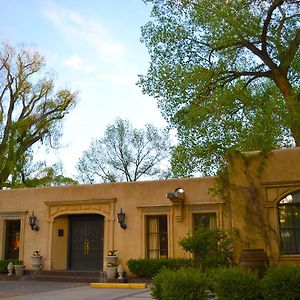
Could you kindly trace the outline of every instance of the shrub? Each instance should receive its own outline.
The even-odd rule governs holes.
[[[158,300],[162,300],[166,299],[171,300],[197,300],[208,299],[208,292],[209,281],[205,273],[203,273],[196,269],[190,268],[182,268],[175,271],[166,269],[162,270],[159,274],[155,276],[152,282],[151,294],[154,299]]]
[[[237,267],[231,267],[229,268],[221,268],[214,270],[211,274],[212,279],[211,281],[218,300],[255,300],[260,299],[261,291],[261,284],[257,274],[249,271],[243,270]]]
[[[168,259],[160,258],[158,259],[132,259],[128,260],[127,264],[129,268],[129,270],[137,276],[147,278],[151,278],[157,274],[164,268],[172,270],[176,270],[182,267],[191,267],[193,263],[191,259],[184,259],[180,258],[174,259]]]
[[[7,267],[9,263],[10,262],[11,262],[15,265],[16,264],[20,264],[20,260],[14,259],[10,259],[8,260],[0,260],[0,273],[4,274],[7,273],[8,273]]]
[[[187,251],[193,253],[196,264],[200,265],[204,269],[220,267],[229,266],[233,265],[233,255],[232,240],[231,233],[223,230],[217,229],[210,229],[201,227],[192,234],[188,234],[186,237],[179,241],[179,244]]]
[[[263,280],[263,293],[266,300],[280,300],[278,299],[293,300],[300,299],[300,266],[285,266],[281,266],[276,268],[269,268],[266,273]]]

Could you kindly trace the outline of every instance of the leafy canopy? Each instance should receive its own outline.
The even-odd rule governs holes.
[[[43,58],[38,51],[25,47],[13,48],[12,46],[3,43],[0,52],[0,189],[6,186],[14,187],[14,182],[20,183],[20,179],[26,163],[30,161],[32,153],[32,146],[42,143],[49,147],[53,147],[57,146],[61,133],[62,120],[69,111],[74,107],[77,100],[77,94],[67,89],[63,89],[55,90],[53,76],[42,73],[45,62]]]
[[[174,150],[172,164],[173,170],[177,176],[188,176],[195,172],[214,173],[224,164],[224,154],[230,149],[245,151],[300,145],[300,53],[299,49],[300,39],[300,18],[299,1],[285,0],[175,0],[147,0],[153,4],[151,19],[142,29],[142,41],[148,49],[151,59],[147,75],[141,75],[138,83],[146,94],[156,97],[163,115],[172,126],[177,129],[179,144]]]
[[[89,149],[84,152],[77,165],[77,169],[79,173],[79,178],[84,182],[94,183],[95,182],[109,182],[132,181],[136,181],[142,178],[165,178],[169,176],[169,172],[162,167],[163,163],[166,163],[169,155],[170,145],[169,137],[167,131],[158,129],[152,125],[149,124],[145,126],[145,129],[137,129],[133,128],[129,121],[118,118],[113,124],[108,125],[102,138],[96,139],[91,142]]]

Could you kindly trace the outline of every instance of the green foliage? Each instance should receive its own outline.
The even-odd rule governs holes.
[[[159,300],[163,300],[167,299],[172,300],[197,300],[208,299],[208,294],[209,280],[205,274],[196,269],[190,268],[182,268],[176,271],[168,270],[163,270],[157,275],[153,278],[152,283],[151,294],[154,299]]]
[[[133,128],[129,121],[117,118],[114,123],[107,126],[103,137],[92,141],[88,150],[84,151],[77,165],[77,169],[79,173],[79,179],[86,183],[103,182],[136,181],[142,178],[166,178],[170,176],[169,171],[163,170],[161,163],[166,162],[170,153],[170,143],[169,136],[166,130],[160,130],[152,125],[147,124],[144,129],[137,129]]]
[[[295,300],[300,298],[300,266],[291,266],[285,265],[287,266],[280,266],[276,268],[269,268],[263,279],[263,292],[265,300],[279,300],[283,299],[288,300]]]
[[[47,166],[46,162],[39,161],[33,164],[33,153],[30,153],[28,150],[22,164],[20,164],[20,169],[19,167],[15,168],[11,175],[12,179],[4,184],[5,187],[14,188],[32,187],[53,186],[71,185],[77,183],[77,181],[71,178],[63,176],[63,166],[59,163],[54,164],[51,166]]]
[[[157,274],[163,269],[166,268],[164,269],[176,270],[182,267],[191,267],[192,265],[192,261],[191,259],[173,258],[167,259],[163,258],[160,258],[156,259],[130,259],[127,263],[130,271],[139,277],[150,278],[151,278]]]
[[[214,271],[210,273],[213,289],[217,296],[217,299],[222,300],[256,300],[260,299],[261,291],[261,284],[259,279],[256,273],[243,270],[236,267],[232,267],[230,268],[221,268],[213,270]]]
[[[178,243],[183,247],[183,249],[194,254],[195,263],[200,265],[202,269],[213,268],[223,266],[229,266],[233,264],[232,234],[226,231],[218,229],[209,229],[201,227],[192,234],[189,234]]]
[[[7,44],[2,43],[0,51],[0,190],[5,186],[13,186],[24,181],[23,175],[24,166],[32,152],[33,146],[39,145],[43,144],[46,148],[59,146],[58,142],[61,135],[61,130],[62,120],[65,116],[75,106],[77,99],[77,94],[67,89],[55,90],[54,81],[54,77],[48,74],[43,73],[43,68],[45,64],[44,59],[39,52],[27,47],[19,48],[14,48]]]
[[[239,0],[227,1],[213,0],[191,1],[145,0],[153,4],[151,19],[142,29],[142,40],[148,49],[151,59],[147,74],[140,76],[139,85],[145,94],[155,97],[164,117],[177,132],[179,143],[173,152],[172,169],[176,176],[189,176],[196,172],[207,174],[215,173],[224,166],[224,155],[231,149],[240,151],[261,150],[294,145],[294,140],[300,146],[300,106],[298,100],[300,96],[300,67],[299,2],[295,0],[271,1],[249,1]]]
[[[18,264],[22,264],[23,262],[17,259],[11,259],[7,260],[0,260],[0,273],[4,274],[7,273],[8,273],[7,267],[10,262],[11,262],[15,265]]]

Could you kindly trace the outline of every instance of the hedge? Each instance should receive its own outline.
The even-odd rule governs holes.
[[[276,268],[269,268],[266,273],[263,279],[263,292],[265,300],[277,300],[281,299],[290,300],[295,300],[300,299],[300,266],[292,266],[286,265],[284,266],[280,266]]]
[[[151,291],[151,295],[153,299],[160,300],[166,300],[164,299],[173,300],[207,300],[209,291],[209,280],[206,274],[199,271],[199,269],[187,268],[182,268],[177,271],[165,269],[163,270],[153,278],[152,283]]]
[[[176,259],[169,259],[160,258],[156,259],[132,259],[128,260],[127,264],[129,268],[130,271],[134,274],[139,277],[147,278],[151,278],[157,274],[164,268],[172,270],[177,270],[182,267],[192,267],[193,263],[192,259],[184,259],[180,258]]]

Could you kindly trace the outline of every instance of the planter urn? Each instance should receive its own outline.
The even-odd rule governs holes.
[[[33,270],[35,271],[39,271],[41,270],[42,260],[43,257],[41,256],[32,256],[31,258],[31,262]]]
[[[23,276],[24,274],[25,269],[25,265],[14,265],[14,268],[16,276]]]

